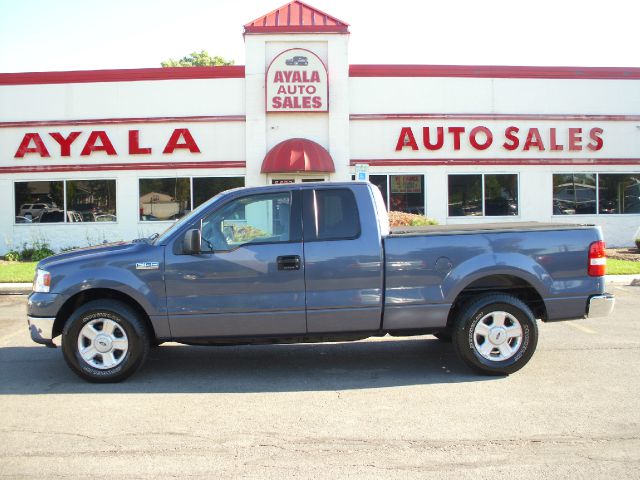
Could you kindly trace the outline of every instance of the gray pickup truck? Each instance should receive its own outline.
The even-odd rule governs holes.
[[[230,190],[212,198],[161,234],[150,238],[78,250],[49,257],[38,264],[33,291],[28,300],[28,321],[33,341],[50,346],[59,334],[65,360],[73,371],[90,382],[113,382],[125,379],[142,365],[150,348],[166,341],[200,345],[287,343],[357,340],[373,336],[403,336],[432,334],[444,341],[451,341],[460,358],[472,368],[484,374],[505,375],[523,368],[535,351],[538,336],[536,320],[553,321],[605,316],[613,310],[614,296],[604,293],[605,253],[600,228],[592,226],[511,223],[488,225],[411,228],[391,233],[381,193],[369,183],[305,183]]]

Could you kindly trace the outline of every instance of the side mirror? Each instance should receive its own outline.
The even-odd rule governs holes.
[[[201,234],[199,229],[191,229],[186,232],[183,241],[183,253],[191,255],[195,254],[199,254],[201,251]]]

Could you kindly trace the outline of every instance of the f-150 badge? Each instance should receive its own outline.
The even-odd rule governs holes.
[[[159,262],[137,262],[136,265],[136,269],[139,270],[151,270],[158,269],[159,267]]]

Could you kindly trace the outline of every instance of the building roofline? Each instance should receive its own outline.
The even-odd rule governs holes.
[[[432,77],[554,79],[575,79],[640,80],[640,68],[632,67],[557,67],[535,66],[478,66],[456,65],[382,65],[361,64],[349,66],[349,77]],[[36,72],[0,73],[0,85],[59,84],[174,80],[245,78],[245,66],[237,66],[153,68]]]

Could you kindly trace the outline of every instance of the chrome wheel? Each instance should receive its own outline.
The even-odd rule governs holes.
[[[473,331],[473,340],[476,351],[485,359],[493,361],[502,361],[507,360],[514,356],[522,344],[523,334],[523,330],[521,324],[515,316],[505,311],[494,311],[484,316],[477,322]]]
[[[102,370],[113,368],[120,364],[125,358],[129,348],[129,343],[125,330],[116,322],[107,318],[97,318],[90,321],[83,326],[78,335],[77,348],[80,355],[86,363],[95,368]]]

